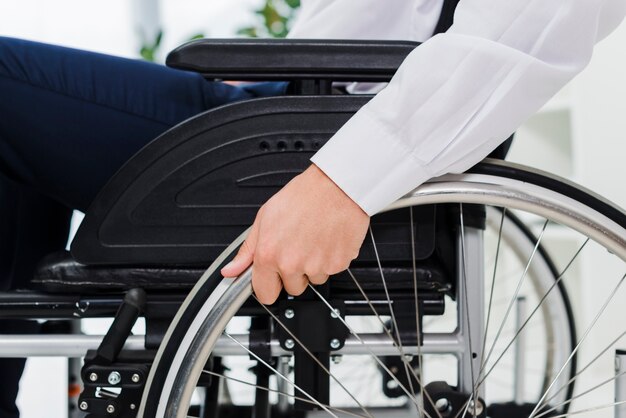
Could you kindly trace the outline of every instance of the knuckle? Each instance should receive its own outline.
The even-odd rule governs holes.
[[[263,246],[256,251],[254,262],[263,265],[272,265],[275,259],[275,254],[272,248],[267,246]]]
[[[278,267],[280,272],[284,275],[288,277],[298,274],[299,270],[301,273],[300,263],[295,260],[291,258],[285,258],[278,261]]]

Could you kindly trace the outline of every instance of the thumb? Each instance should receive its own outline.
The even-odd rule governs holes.
[[[256,246],[258,225],[256,221],[251,228],[249,235],[239,249],[238,253],[233,260],[221,269],[221,273],[223,277],[236,277],[243,273],[252,263],[254,258],[254,250]]]

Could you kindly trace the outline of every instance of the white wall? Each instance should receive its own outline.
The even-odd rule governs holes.
[[[131,57],[136,56],[133,40],[134,39],[129,2],[125,0],[93,1],[67,0],[46,1],[42,0],[22,0],[18,1],[0,1],[0,35],[24,38],[33,40]]]
[[[16,1],[2,0],[0,4],[0,36],[16,37],[79,48],[129,57],[137,57],[142,32],[153,32],[157,26],[164,29],[163,54],[172,49],[196,34],[202,33],[210,37],[233,37],[238,29],[251,23],[256,18],[251,11],[260,5],[260,0],[114,0],[103,1],[59,0],[52,1],[38,0],[22,0]]]

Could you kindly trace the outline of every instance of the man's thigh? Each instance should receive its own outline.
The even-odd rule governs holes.
[[[123,163],[147,143],[172,126],[202,111],[226,103],[251,97],[252,93],[244,89],[220,83],[208,82],[196,74],[171,69],[155,64],[27,41],[0,37],[0,170],[13,179],[36,189],[69,207],[85,210],[98,191]]]

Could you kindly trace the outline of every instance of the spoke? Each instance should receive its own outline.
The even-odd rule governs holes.
[[[391,332],[388,328],[384,322],[382,318],[378,313],[376,309],[373,305],[370,298],[367,295],[350,269],[346,269],[348,273],[357,287],[364,299],[371,309],[375,316],[382,326],[384,331],[389,337],[389,338],[393,340],[395,345],[398,343],[395,341],[395,337],[392,336]]]
[[[258,385],[254,383],[246,381],[240,379],[206,370],[203,370],[203,373],[222,378],[238,383],[249,386],[265,391],[278,394],[278,395],[301,401],[307,403],[317,405],[317,403],[305,398],[290,394],[286,392]],[[340,413],[345,414],[356,417],[363,417],[363,416],[346,410],[330,406],[331,405],[324,405],[329,409]]]
[[[296,343],[300,345],[305,352],[310,356],[312,360],[317,363],[319,367],[323,369],[327,375],[335,381],[354,401],[359,407],[368,417],[373,418],[373,417],[367,410],[356,398],[330,371],[292,332],[288,328],[275,314],[273,314],[267,306],[258,301],[258,300],[254,294],[252,296],[277,323],[294,339]]]
[[[513,343],[514,343],[517,336],[527,325],[541,306],[552,290],[557,286],[571,266],[585,247],[589,241],[588,237],[583,244],[578,249],[563,270],[558,276],[553,284],[546,292],[542,298],[538,303],[524,323],[516,333],[515,335],[507,345],[500,356],[496,360],[487,373],[482,376],[477,384],[477,387],[481,385],[493,371]],[[466,414],[469,404],[472,399],[471,395],[464,405]],[[454,418],[458,418],[460,416],[460,412],[455,415]],[[571,381],[559,390],[563,390]],[[493,341],[495,346],[497,339]],[[586,366],[586,368],[590,366],[590,364]]]
[[[543,411],[535,416],[536,418],[540,418],[557,409],[568,404],[577,399],[593,391],[602,386],[606,385],[606,384],[614,381],[625,374],[626,372],[622,372],[618,374],[607,379],[587,390],[570,398],[563,402],[554,406],[547,410]]]
[[[620,402],[616,402],[608,404],[598,406],[576,411],[570,412],[563,414],[550,417],[551,418],[562,418],[576,415],[580,414],[609,408],[624,404],[626,403],[626,401],[618,401]]]
[[[387,327],[369,298],[350,269],[347,270],[347,271],[362,295],[374,314],[381,324],[386,334],[394,343],[397,347],[398,344],[391,332]],[[425,396],[437,414],[438,418],[443,418],[439,410],[435,407],[435,403],[429,393],[422,390],[421,393],[423,401],[424,397]],[[424,386],[421,380],[421,375],[419,378],[411,366],[409,369],[422,389]],[[399,347],[401,357],[404,363],[407,363],[404,351]],[[421,352],[419,341],[418,340],[417,348],[419,354]]]
[[[565,389],[579,376],[592,365],[616,343],[620,339],[626,334],[626,329],[616,338],[608,345],[596,356],[590,361],[580,370],[573,376],[562,386],[555,392],[551,396],[546,398],[544,402],[547,403],[555,397],[561,392]]]
[[[377,247],[374,237],[371,224],[369,228],[370,237],[372,241],[373,247],[383,286],[392,321],[397,338],[397,343],[401,357],[403,358],[403,363],[407,379],[411,393],[415,393],[411,376],[408,369],[413,367],[408,362],[404,360],[404,352],[400,332],[388,290]]]
[[[522,324],[502,351],[498,357],[493,363],[489,369],[480,380],[479,385],[483,383],[485,380],[491,373],[506,354],[509,349],[515,342],[521,333],[526,329],[529,322],[534,318],[535,314],[539,310],[554,288],[556,288],[563,277],[562,273],[554,282],[546,292],[541,298],[526,320]],[[492,346],[493,347],[497,346],[495,340]],[[499,334],[502,336],[502,333]]]
[[[337,317],[349,331],[365,348],[378,365],[390,376],[415,405],[420,410],[429,418],[432,418],[419,404],[418,400],[406,388],[380,359],[367,345],[362,339],[344,319],[340,315]],[[309,283],[308,287],[316,294],[325,305],[329,308],[331,312],[336,311],[325,298]]]
[[[549,289],[545,293],[527,318],[519,328],[490,368],[481,378],[478,384],[482,384],[495,368],[506,354],[508,350],[515,342],[522,331],[528,328],[528,325],[536,313],[541,307],[554,288],[555,289],[562,280],[565,274],[586,245],[589,240],[588,238],[576,252],[573,257],[556,279]],[[497,339],[494,342],[493,347],[495,347]]]
[[[466,324],[468,333],[469,351],[470,370],[472,386],[472,396],[475,400],[477,387],[474,371],[474,367],[472,342],[471,324],[469,310],[469,302],[467,282],[466,268],[465,245],[464,216],[463,218],[463,204],[460,202],[460,220],[461,242],[461,264],[462,272],[461,279],[464,289],[465,303],[464,303],[466,319]],[[472,408],[472,416],[476,418],[476,408]],[[483,280],[482,276],[479,280]]]
[[[419,369],[417,374],[423,379],[423,359],[421,347],[421,335],[420,324],[419,303],[417,279],[416,255],[415,252],[415,238],[413,210],[413,205],[410,208],[410,221],[411,241],[412,261],[414,296],[416,315],[416,329],[417,347],[418,365]],[[420,384],[420,396],[423,402],[424,398],[424,386],[423,381]],[[434,410],[439,414],[439,410],[435,407]]]
[[[328,408],[323,405],[317,400],[286,377],[246,347],[240,342],[225,331],[222,333],[229,338],[247,352],[259,362],[265,366],[271,371],[286,381],[303,394],[313,402],[333,417],[338,418],[335,414],[331,412]]]
[[[541,232],[530,256],[520,279],[518,282],[515,292],[509,303],[503,319],[494,339],[494,344],[492,344],[484,363],[486,365],[493,353],[495,346],[495,342],[499,340],[500,335],[511,312],[515,302],[520,292],[521,288],[534,257],[537,252],[547,227],[549,220],[546,220],[543,225]],[[483,371],[481,367],[479,374],[482,374]]]
[[[481,356],[480,368],[481,372],[484,368],[485,356],[485,350],[487,343],[487,337],[490,323],[492,307],[497,269],[500,252],[500,248],[502,236],[503,225],[506,213],[506,208],[503,208],[499,227],[498,238],[496,247],[496,251],[491,286],[489,298],[487,314]]]
[[[478,387],[483,384],[489,375],[490,375],[511,346],[514,343],[520,332],[524,330],[535,314],[539,309],[547,297],[563,278],[578,256],[589,242],[589,238],[587,238],[574,254],[563,270],[558,276],[550,287],[543,296],[537,305],[530,314],[528,318],[524,322],[520,328],[509,342],[500,355],[489,369],[480,379],[475,385]],[[470,397],[467,401],[466,405],[468,406],[472,398]],[[492,347],[495,347],[497,339],[496,338]],[[458,414],[453,418],[458,418],[459,414]],[[564,386],[566,387],[571,381]],[[481,367],[481,370],[486,364]],[[562,388],[558,390],[564,389]]]
[[[626,278],[626,274],[624,274],[605,302],[592,322],[586,330],[584,334],[566,361],[552,381],[547,390],[543,394],[530,415],[529,418],[533,418],[540,406],[547,396],[550,391],[556,383],[558,379],[577,352],[582,344],[605,310],[623,283]]]

